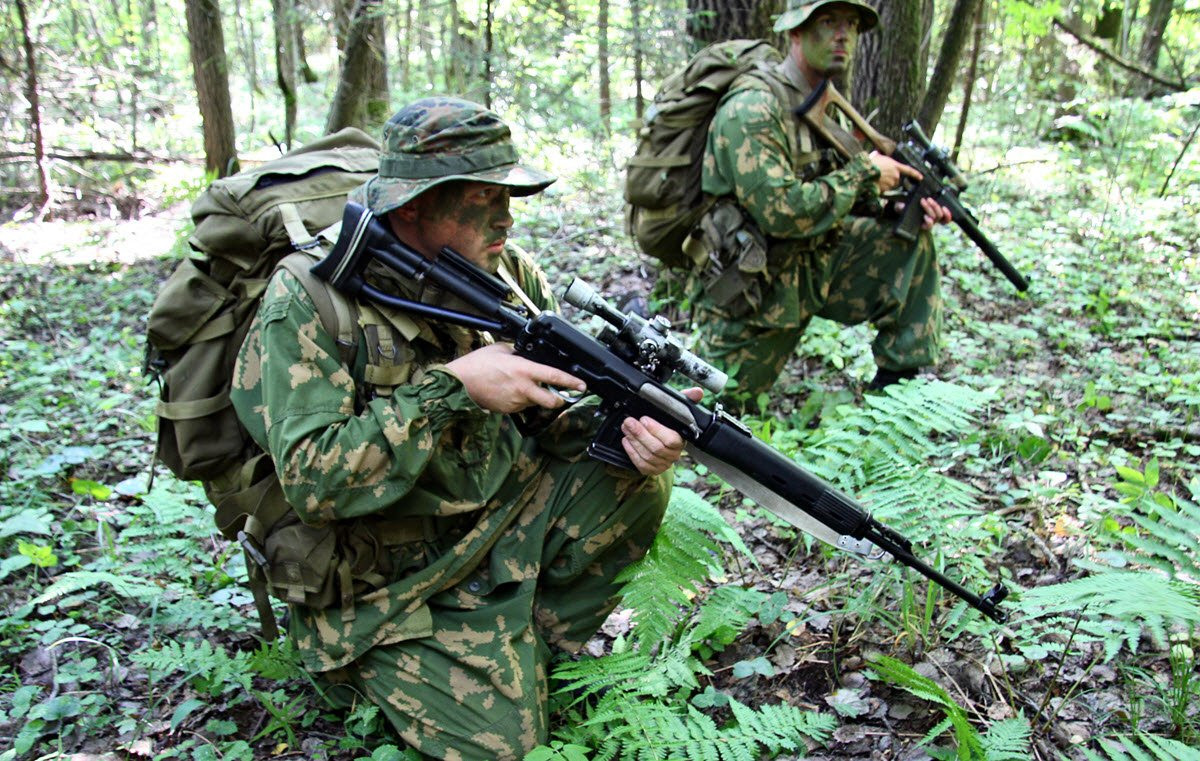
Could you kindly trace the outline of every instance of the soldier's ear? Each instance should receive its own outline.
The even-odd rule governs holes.
[[[419,214],[419,207],[418,209],[420,195],[390,212],[388,216],[394,216],[397,221],[410,224],[416,220]]]

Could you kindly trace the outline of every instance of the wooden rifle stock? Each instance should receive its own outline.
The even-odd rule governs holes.
[[[865,137],[878,152],[891,156],[897,147],[897,143],[876,130],[853,106],[849,101],[840,94],[828,78],[821,82],[795,111],[810,128],[836,149],[845,158],[851,158],[850,152],[829,131],[824,123],[825,111],[824,106],[833,105],[837,107]],[[818,109],[818,103],[823,106]]]

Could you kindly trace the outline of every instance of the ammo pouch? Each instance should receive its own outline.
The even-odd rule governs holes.
[[[735,319],[743,317],[757,309],[761,304],[768,277],[767,256],[767,242],[757,225],[742,208],[730,199],[721,199],[712,206],[685,240],[684,251],[691,259],[699,264],[701,282],[707,299]]]
[[[206,485],[210,499],[216,507],[217,526],[224,535],[236,540],[245,552],[249,581],[267,640],[278,636],[268,596],[315,609],[341,607],[344,622],[355,618],[354,599],[391,582],[397,572],[422,565],[426,561],[423,542],[429,542],[435,535],[432,519],[385,520],[369,519],[331,522],[322,526],[305,525],[285,500],[271,459],[264,454],[253,459],[241,468]]]

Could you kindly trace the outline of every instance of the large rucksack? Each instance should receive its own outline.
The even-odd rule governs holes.
[[[627,229],[643,252],[672,268],[691,268],[694,262],[683,252],[684,242],[709,206],[701,190],[701,173],[709,126],[719,103],[734,81],[745,73],[763,71],[762,79],[774,88],[777,80],[769,71],[783,58],[768,42],[761,40],[730,40],[712,44],[697,52],[683,68],[666,79],[640,129],[635,154],[627,163],[625,191]]]
[[[288,513],[271,462],[240,424],[229,397],[234,364],[268,281],[277,267],[286,267],[309,292],[325,330],[337,338],[343,361],[352,366],[358,333],[357,307],[307,271],[314,259],[299,252],[317,249],[317,233],[341,220],[347,193],[377,173],[379,144],[362,131],[348,127],[245,172],[213,182],[192,204],[194,231],[187,242],[201,257],[182,260],[160,291],[148,316],[147,372],[159,380],[157,457],[180,479],[201,481],[216,510],[217,527],[225,537],[240,542],[252,560],[262,556],[270,533]],[[268,610],[261,583],[254,590],[266,631]],[[298,579],[302,595],[331,594],[310,589],[323,579]],[[320,577],[326,569],[316,568],[303,575]],[[254,588],[255,567],[248,563]]]

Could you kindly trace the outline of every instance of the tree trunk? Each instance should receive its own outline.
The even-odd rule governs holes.
[[[899,136],[901,127],[914,114],[923,92],[928,50],[922,44],[927,32],[924,23],[925,3],[909,1],[903,2],[879,2],[880,25],[873,31],[861,36],[853,70],[852,101],[864,116],[875,112],[871,120],[874,127],[884,134],[894,137]]]
[[[350,29],[353,21],[356,5],[356,0],[331,0],[334,19],[335,38],[340,62],[345,60]]]
[[[234,126],[231,108],[222,24],[218,0],[185,0],[185,13],[198,105],[202,118],[207,172],[218,177],[228,176],[238,170]]]
[[[375,71],[377,50],[372,43],[371,36],[375,28],[374,21],[380,6],[380,0],[358,0],[347,34],[338,85],[325,126],[325,133],[330,134],[349,126],[369,129],[367,107],[372,88],[372,79]]]
[[[932,135],[939,122],[957,75],[962,51],[972,28],[976,27],[975,20],[982,0],[956,0],[942,42],[937,61],[919,110],[918,120],[927,134]]]
[[[1145,30],[1142,37],[1138,56],[1138,60],[1146,70],[1156,72],[1164,33],[1172,15],[1174,0],[1151,0],[1149,10],[1145,19]],[[1135,84],[1135,93],[1144,96],[1150,94],[1152,90],[1150,81],[1141,78]]]
[[[45,156],[41,120],[36,56],[24,0],[16,0],[16,7],[22,35],[22,42],[26,63],[25,94],[30,106],[30,132],[33,148],[38,187],[38,192],[33,205],[39,210],[38,215],[42,215],[49,202],[49,183],[45,165]]]
[[[275,48],[276,80],[283,100],[285,121],[284,142],[287,149],[291,149],[294,135],[297,109],[295,41],[296,37],[296,18],[294,0],[272,0],[273,13]]]
[[[448,0],[445,31],[447,36],[443,49],[447,53],[443,56],[445,84],[445,91],[460,94],[465,97],[484,101],[484,93],[480,91],[480,84],[477,80],[478,72],[473,63],[479,58],[475,40],[463,31],[468,25],[460,11],[458,0]]]
[[[379,4],[371,15],[368,32],[370,77],[370,87],[366,103],[366,123],[369,132],[383,125],[390,116],[390,97],[387,72],[386,15]]]
[[[144,0],[143,7],[143,20],[142,38],[144,47],[143,60],[148,59],[153,72],[163,72],[160,37],[158,29],[158,15],[157,0]]]
[[[645,100],[642,87],[644,78],[643,69],[643,42],[639,20],[641,12],[639,0],[630,0],[630,7],[632,23],[632,29],[634,64],[635,112],[638,122],[642,120],[645,109]]]
[[[249,109],[249,120],[248,131],[254,133],[257,123],[256,96],[261,92],[257,64],[257,35],[250,7],[244,7],[241,0],[234,0],[235,30],[239,53],[244,64],[248,81]]]
[[[957,163],[960,148],[965,131],[970,106],[972,101],[976,79],[978,75],[978,62],[981,54],[986,8],[986,3],[979,3],[976,9],[971,57],[968,71],[965,78],[963,100],[958,123],[951,153],[952,160]]]
[[[433,13],[432,6],[433,0],[420,0],[420,9],[418,22],[415,28],[419,30],[420,38],[419,50],[426,51],[424,55],[418,56],[425,61],[426,71],[426,80],[430,87],[434,87],[437,80],[436,57],[427,52],[434,49],[437,38],[433,25]]]
[[[786,0],[745,0],[739,3],[728,0],[687,0],[687,31],[695,42],[694,49],[710,43],[724,40],[741,38],[778,40],[772,29],[773,17],[784,10]]]
[[[611,135],[611,99],[608,44],[609,4],[608,0],[598,0],[598,20],[597,25],[598,47],[599,109],[602,129],[605,135]]]
[[[414,34],[414,6],[415,0],[405,0],[404,9],[404,21],[403,28],[397,30],[397,54],[400,79],[399,85],[402,92],[409,92],[411,85],[411,67],[410,58]]]
[[[487,0],[485,10],[484,49],[483,92],[483,104],[488,108],[492,108],[492,63],[494,51],[494,36],[493,32],[494,8],[492,0]]]
[[[297,14],[293,28],[295,35],[295,46],[296,66],[304,82],[310,84],[317,82],[319,78],[307,61],[307,51],[304,34],[304,20],[308,14],[302,11],[299,3],[294,3],[293,7]]]

